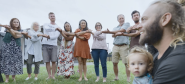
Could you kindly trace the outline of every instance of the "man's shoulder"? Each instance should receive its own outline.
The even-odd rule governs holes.
[[[178,56],[182,56],[183,55],[184,57],[185,53],[185,42],[181,43],[178,43],[175,48],[173,46],[174,49],[169,55],[168,57]]]
[[[170,66],[169,65],[176,67],[175,66],[177,67],[177,65],[184,64],[185,62],[185,44],[184,43],[180,45],[177,45],[175,48],[173,46],[172,48],[174,48],[173,50],[174,51],[170,51],[172,52],[165,58],[167,59],[164,59],[162,64],[160,64],[165,66],[166,65]]]

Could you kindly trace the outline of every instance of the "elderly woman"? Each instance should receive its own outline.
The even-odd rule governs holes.
[[[28,38],[27,45],[26,49],[24,50],[26,51],[25,56],[25,60],[27,60],[27,69],[28,77],[24,80],[29,80],[31,77],[32,69],[32,65],[34,59],[35,69],[34,71],[35,77],[34,79],[36,80],[38,79],[37,77],[39,73],[39,71],[40,61],[43,60],[42,55],[42,46],[41,41],[43,34],[39,31],[41,31],[41,29],[38,23],[36,22],[34,22],[31,27],[31,30],[28,31],[28,35],[32,37],[30,38]]]
[[[106,82],[107,72],[107,67],[106,62],[108,53],[107,50],[108,49],[106,43],[106,34],[105,34],[101,32],[102,28],[102,26],[100,22],[97,22],[95,25],[95,27],[96,31],[94,32],[88,31],[92,33],[93,37],[93,44],[91,48],[92,50],[92,56],[94,60],[94,65],[96,66],[94,66],[97,78],[95,82],[98,82],[99,80],[99,59],[100,59],[102,67],[103,73],[103,82]]]

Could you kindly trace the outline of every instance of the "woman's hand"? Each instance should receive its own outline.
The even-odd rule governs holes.
[[[27,32],[22,32],[20,33],[27,37],[31,39],[31,35],[30,37]]]
[[[90,29],[85,31],[87,32],[85,33],[92,33],[92,30]]]
[[[10,30],[12,28],[8,25],[4,25],[4,27],[8,30]]]

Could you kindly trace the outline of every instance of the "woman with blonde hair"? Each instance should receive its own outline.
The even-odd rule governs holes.
[[[25,60],[27,60],[27,69],[28,77],[24,80],[29,80],[31,77],[32,69],[32,65],[34,59],[35,69],[34,71],[35,75],[35,80],[39,79],[37,77],[39,73],[39,71],[40,61],[43,60],[42,53],[42,46],[41,41],[43,34],[39,31],[41,31],[40,25],[36,22],[35,22],[31,25],[31,29],[28,31],[28,35],[32,37],[30,38],[28,38],[27,45],[26,49],[24,50],[26,51],[25,56]]]

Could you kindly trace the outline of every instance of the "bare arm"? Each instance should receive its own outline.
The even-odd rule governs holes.
[[[108,29],[104,31],[102,31],[102,33],[111,34],[116,34],[118,32],[126,32],[126,30],[124,29],[122,29],[114,31],[109,31],[109,29]]]
[[[83,37],[79,36],[76,37],[82,40],[87,40]]]
[[[56,30],[60,32],[60,34],[66,39],[64,40],[70,41],[68,40],[73,40],[73,39],[76,34],[75,33],[71,33],[61,30],[63,29],[56,28]]]
[[[119,32],[114,35],[118,36],[124,36],[135,37],[139,35],[140,33],[141,32],[137,31],[134,33],[127,33]]]
[[[10,26],[6,25],[3,26],[7,29],[7,32],[11,33],[11,35],[15,38],[21,38],[23,36],[20,34],[17,35],[18,31],[14,31]]]
[[[79,36],[82,35],[88,32],[84,31],[80,31],[82,32],[75,33]]]
[[[61,33],[62,35],[65,39],[66,40],[68,41],[73,40],[75,33],[71,33],[63,31]],[[67,35],[67,36],[66,37],[66,35]]]

